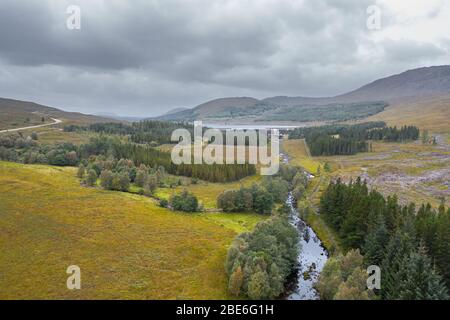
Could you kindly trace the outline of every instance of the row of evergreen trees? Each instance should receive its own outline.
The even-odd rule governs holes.
[[[359,152],[369,152],[369,143],[363,140],[361,141],[349,138],[343,138],[325,135],[318,135],[316,136],[311,136],[307,141],[308,145],[310,149],[311,155],[315,156],[328,155],[351,155],[355,154]]]
[[[438,210],[432,209],[430,205],[422,205],[417,213],[414,204],[404,206],[400,205],[395,195],[386,199],[376,190],[369,190],[366,184],[359,179],[346,185],[339,180],[331,183],[321,196],[320,211],[326,221],[339,234],[344,250],[360,249],[364,255],[365,265],[377,265],[381,267],[382,277],[381,291],[377,293],[384,299],[443,299],[448,298],[447,290],[450,286],[450,208],[446,211],[443,204]]]
[[[369,122],[353,125],[329,125],[317,127],[298,128],[289,132],[289,139],[295,139],[304,138],[308,145],[313,156],[330,155],[351,155],[360,152],[367,152],[371,150],[371,143],[367,140],[381,140],[397,142],[401,142],[409,140],[418,140],[420,132],[418,128],[414,126],[405,126],[399,129],[396,127],[386,127],[385,122]]]
[[[143,120],[145,121],[135,122],[131,124],[115,123],[96,123],[86,126],[69,125],[64,127],[64,131],[68,132],[79,131],[88,131],[112,135],[112,134],[129,136],[132,142],[145,144],[158,145],[171,143],[171,135],[174,130],[182,128],[190,131],[192,136],[193,130],[193,126],[183,122],[167,122],[151,120]]]
[[[120,139],[109,136],[103,135],[91,138],[89,142],[78,146],[71,143],[65,143],[50,145],[46,144],[42,144],[30,138],[24,138],[19,135],[12,135],[10,136],[0,137],[0,159],[10,161],[26,163],[32,164],[37,163],[48,164],[60,166],[76,166],[87,161],[93,156],[101,156],[118,161],[120,159],[129,159],[137,166],[143,164],[149,167],[155,168],[163,166],[167,172],[176,175],[190,177],[212,182],[227,182],[236,181],[256,173],[256,169],[255,165],[249,164],[216,164],[212,165],[202,164],[186,164],[176,165],[172,163],[171,154],[146,145],[131,143],[124,143]],[[102,172],[97,172],[98,177]]]
[[[164,167],[167,172],[176,175],[190,177],[212,182],[227,182],[236,181],[256,173],[256,166],[249,164],[215,164],[211,165],[205,164],[186,164],[176,165],[172,162],[170,153],[158,150],[149,146],[132,143],[124,143],[117,139],[102,136],[94,138],[87,144],[80,146],[80,154],[82,158],[87,158],[92,155],[108,155],[116,159],[120,159],[124,158],[132,160],[136,166],[143,164],[149,167]]]
[[[391,127],[377,128],[372,130],[368,130],[366,134],[366,139],[373,140],[382,140],[395,142],[399,142],[411,140],[415,140],[419,139],[420,132],[418,127],[413,126],[404,126],[399,129],[396,127]]]
[[[419,138],[420,132],[418,128],[414,126],[404,126],[399,129],[396,127],[391,127],[377,128],[372,130],[368,130],[366,134],[366,139],[373,140],[383,140],[393,142],[401,142],[411,140],[416,140]]]

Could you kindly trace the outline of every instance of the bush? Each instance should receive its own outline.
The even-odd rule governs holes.
[[[80,164],[77,172],[77,177],[81,179],[84,177],[86,170],[83,164]]]
[[[101,185],[104,189],[108,190],[112,190],[113,184],[113,180],[114,176],[112,172],[109,170],[103,170],[101,173],[100,177],[101,181]]]
[[[160,207],[167,208],[169,204],[168,200],[165,199],[161,199],[159,203]]]
[[[173,209],[179,211],[190,212],[194,212],[198,210],[198,199],[191,193],[186,190],[185,189],[182,193],[178,194],[174,194],[170,199],[170,204]]]
[[[91,168],[91,171],[90,169],[86,178],[85,182],[87,186],[94,186],[96,184],[97,178],[97,173],[93,170]]]
[[[254,211],[258,213],[271,213],[273,206],[273,199],[270,193],[264,188],[260,187],[256,185],[253,185],[252,188],[244,188],[242,187],[238,190],[229,190],[225,191],[218,196],[217,201],[217,206],[225,212],[243,212]]]
[[[152,195],[153,193],[156,189],[158,185],[158,181],[156,175],[150,175],[152,176],[147,176],[147,177],[144,183],[144,194],[148,196]]]
[[[230,293],[236,296],[243,295],[253,299],[272,299],[278,297],[284,290],[284,284],[288,276],[292,271],[296,264],[298,252],[298,234],[294,227],[284,218],[274,218],[267,221],[262,222],[257,225],[252,233],[244,233],[236,237],[228,252],[225,267],[229,277],[228,288]]]

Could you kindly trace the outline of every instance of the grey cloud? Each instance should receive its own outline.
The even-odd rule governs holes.
[[[366,27],[366,8],[373,0],[328,1],[324,0],[256,0],[252,1],[176,0],[132,1],[110,0],[68,0],[55,1],[19,0],[0,2],[0,96],[15,97],[50,104],[57,107],[88,112],[111,111],[123,114],[153,115],[162,113],[173,107],[194,106],[209,99],[225,96],[253,96],[259,98],[274,95],[333,95],[352,89],[378,77],[401,71],[401,68],[419,67],[421,63],[442,62],[449,47],[445,40],[438,46],[432,43],[424,44],[412,41],[374,43]],[[68,31],[65,26],[66,8],[68,4],[79,4],[82,11],[82,30]],[[374,56],[376,63],[368,63],[367,58],[361,54],[361,47],[378,53]]]

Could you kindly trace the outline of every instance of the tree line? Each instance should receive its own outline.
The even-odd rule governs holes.
[[[320,203],[320,212],[329,226],[337,232],[344,250],[360,249],[364,257],[364,264],[381,266],[382,274],[381,290],[375,293],[383,299],[449,299],[448,291],[450,283],[450,209],[446,210],[443,204],[436,210],[429,205],[422,205],[417,212],[414,204],[400,205],[396,195],[385,197],[376,190],[369,190],[365,182],[358,179],[345,185],[340,179],[330,183],[322,195]]]
[[[257,172],[255,165],[249,164],[215,164],[211,165],[203,164],[186,164],[176,165],[172,163],[170,152],[164,152],[150,146],[133,143],[123,142],[119,139],[114,137],[103,135],[91,138],[89,142],[78,146],[71,143],[65,143],[49,145],[40,143],[34,140],[30,137],[24,138],[19,135],[0,137],[0,159],[10,161],[32,164],[36,163],[63,166],[77,166],[83,161],[87,160],[92,156],[103,156],[116,160],[125,159],[129,159],[137,166],[143,164],[150,167],[164,167],[167,172],[176,175],[190,177],[212,182],[229,182],[239,180],[247,176],[253,175]]]
[[[68,125],[64,127],[64,131],[68,132],[79,131],[89,131],[103,134],[128,136],[132,142],[142,144],[149,144],[152,146],[157,146],[163,144],[167,144],[171,143],[171,136],[173,131],[180,128],[189,130],[193,135],[193,126],[185,122],[168,122],[151,120],[143,120],[145,121],[133,122],[132,124],[116,123],[96,123],[86,126]]]
[[[277,217],[266,221],[258,223],[252,232],[240,234],[234,241],[228,252],[226,263],[226,270],[229,277],[228,285],[228,289],[230,293],[236,296],[245,296],[251,299],[270,299],[278,297],[284,290],[284,284],[287,278],[291,273],[296,263],[298,252],[298,234],[294,227],[290,225],[286,218]]]
[[[298,167],[282,166],[278,175],[268,177],[264,177],[260,184],[254,184],[250,187],[246,188],[241,186],[239,190],[226,190],[219,195],[217,199],[217,207],[221,209],[225,212],[254,212],[262,214],[270,214],[275,204],[284,204],[291,189],[296,200],[302,197],[306,189],[308,181],[304,170]]]
[[[419,138],[420,132],[418,128],[414,126],[406,126],[406,125],[398,129],[396,126],[392,127],[377,128],[372,130],[368,130],[366,133],[366,139],[373,140],[383,140],[393,142],[401,142],[411,140],[416,140]]]
[[[228,275],[228,290],[232,295],[247,297],[251,299],[272,299],[280,296],[284,291],[284,286],[287,278],[292,272],[296,265],[299,247],[298,231],[288,221],[289,209],[286,204],[289,191],[301,188],[304,190],[308,181],[305,173],[302,168],[282,165],[277,176],[266,178],[258,185],[233,191],[226,191],[218,197],[218,205],[226,211],[254,211],[262,213],[272,213],[272,218],[258,224],[252,232],[240,234],[234,241],[228,252],[225,269]],[[277,211],[273,213],[274,203],[282,204]]]
[[[139,188],[139,193],[148,196],[154,196],[154,192],[157,187],[172,187],[173,185],[169,177],[162,166],[152,168],[142,164],[136,168],[132,160],[124,159],[116,160],[112,158],[106,159],[102,156],[91,156],[88,161],[83,161],[78,168],[77,175],[86,186],[96,186],[98,181],[100,186],[106,190],[112,190],[125,192],[129,192],[132,184]],[[160,205],[177,211],[194,212],[201,209],[199,205],[198,200],[193,194],[186,191],[177,194],[173,194],[168,201],[164,199],[160,200]],[[179,178],[176,185],[181,185],[181,181]]]
[[[353,125],[329,125],[317,127],[297,128],[289,132],[289,139],[305,139],[313,156],[332,155],[352,155],[361,152],[367,152],[371,150],[371,144],[369,140],[382,140],[394,142],[401,142],[409,140],[418,140],[420,132],[418,128],[414,126],[404,126],[399,129],[396,127],[386,127],[385,122],[369,122]]]

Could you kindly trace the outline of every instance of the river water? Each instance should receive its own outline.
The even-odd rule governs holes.
[[[314,285],[328,258],[328,254],[314,230],[301,219],[295,205],[295,201],[291,192],[286,202],[290,209],[290,222],[297,230],[299,234],[299,248],[298,263],[296,271],[289,277],[288,281],[287,290],[284,296],[285,300],[315,300],[320,299],[319,293],[315,290]],[[283,162],[287,163],[288,159],[286,156],[282,155]]]

